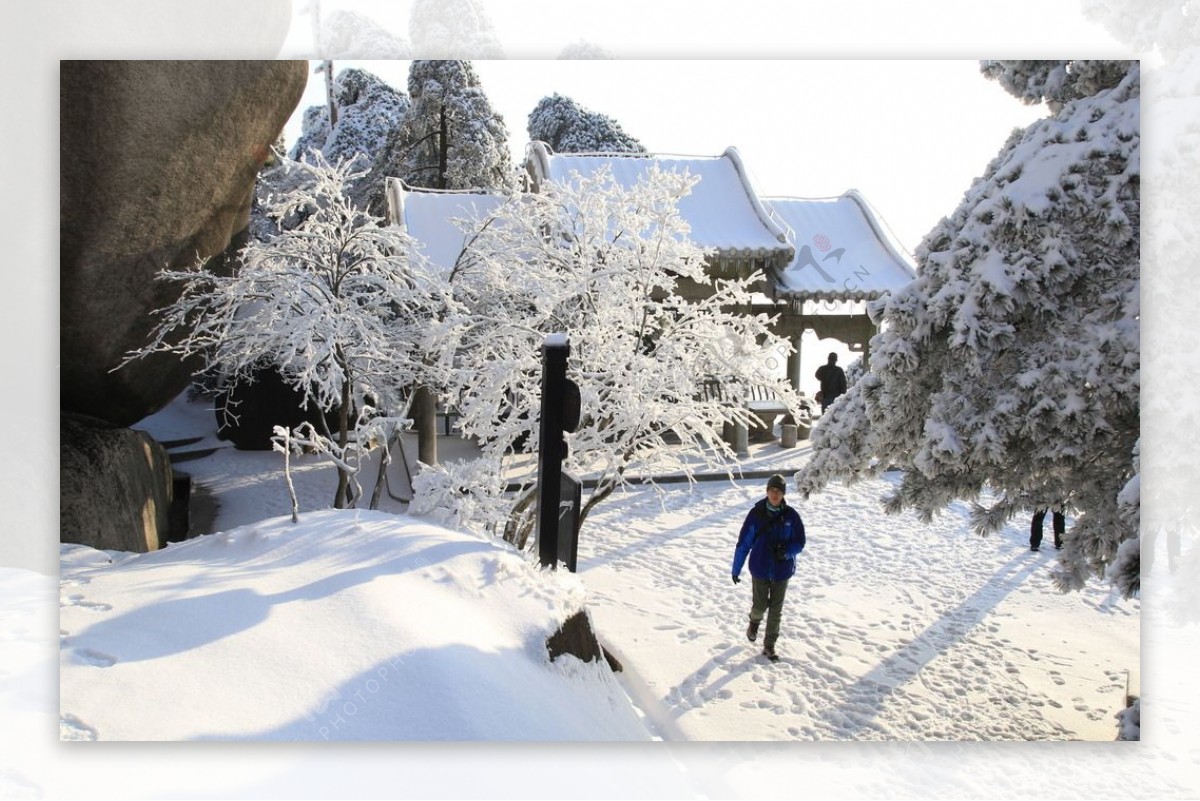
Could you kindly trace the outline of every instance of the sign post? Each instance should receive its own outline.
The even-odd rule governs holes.
[[[579,481],[562,471],[562,464],[567,454],[567,446],[562,434],[575,431],[580,421],[580,394],[578,388],[565,374],[570,348],[566,334],[553,334],[546,337],[543,346],[542,394],[539,425],[539,443],[536,533],[540,565],[555,567],[561,560],[572,573],[576,570],[577,532],[581,497]]]

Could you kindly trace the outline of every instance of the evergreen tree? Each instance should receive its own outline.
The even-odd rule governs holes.
[[[1139,291],[1140,175],[1140,69],[1135,62],[986,62],[982,69],[1023,100],[1046,97],[1059,111],[1013,135],[954,212],[927,235],[917,251],[918,277],[907,287],[872,304],[870,311],[882,330],[871,342],[871,367],[813,432],[813,459],[796,477],[806,496],[835,478],[854,479],[888,466],[904,469],[903,482],[886,504],[889,512],[911,507],[930,517],[956,498],[976,501],[974,525],[981,534],[997,530],[1020,513],[1064,504],[1073,517],[1056,577],[1062,589],[1078,588],[1091,576],[1106,573],[1127,596],[1138,592]]]
[[[392,175],[399,175],[411,186],[444,189],[508,189],[515,185],[515,175],[509,151],[507,131],[502,117],[492,108],[469,61],[417,61],[411,64],[408,86],[412,104],[389,146],[389,152],[398,162]]]
[[[645,153],[645,148],[638,140],[624,132],[619,123],[607,116],[581,107],[573,99],[556,94],[542,98],[529,116],[527,129],[530,140],[546,142],[554,151],[562,153],[609,152],[626,152]]]
[[[383,147],[391,130],[401,123],[410,105],[408,97],[368,71],[350,67],[339,72],[334,82],[334,103],[337,108],[337,123],[330,127],[328,107],[322,105],[309,107],[304,114],[301,134],[289,154],[292,160],[299,161],[311,150],[317,150],[329,163],[334,164],[363,154],[372,159]]]
[[[1127,74],[1129,62],[1096,60],[1078,61],[986,60],[981,62],[981,70],[984,75],[995,80],[1011,94],[1029,105],[1045,102],[1053,113],[1058,113],[1067,102],[1093,96],[1103,90],[1116,86]]]
[[[393,133],[400,125],[410,105],[409,97],[368,71],[352,68],[340,71],[334,82],[334,105],[337,109],[337,122],[331,127],[329,109],[324,105],[310,106],[304,114],[301,134],[289,154],[292,161],[300,161],[311,151],[319,152],[331,165],[357,159],[360,177],[347,190],[349,197],[359,208],[370,209],[375,216],[383,217],[384,209],[375,199],[382,196],[382,187],[385,171],[392,161],[389,148],[395,146]],[[294,182],[310,176],[307,170],[291,169],[264,176],[260,196],[295,189]]]

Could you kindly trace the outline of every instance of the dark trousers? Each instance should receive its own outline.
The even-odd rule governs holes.
[[[1030,546],[1035,549],[1039,547],[1043,537],[1043,523],[1048,510],[1040,509],[1034,512],[1031,522],[1030,533]],[[1052,524],[1054,536],[1054,541],[1056,548],[1062,548],[1062,538],[1065,531],[1065,517],[1061,511],[1053,511]]]
[[[788,579],[773,582],[763,579],[753,578],[752,582],[753,590],[752,607],[750,615],[751,620],[761,621],[765,614],[767,618],[764,640],[764,647],[772,647],[778,638],[781,622],[781,611],[788,584]]]

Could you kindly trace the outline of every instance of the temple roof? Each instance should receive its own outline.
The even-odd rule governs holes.
[[[868,202],[855,189],[833,198],[759,197],[752,187],[735,147],[716,157],[600,153],[590,154],[554,154],[544,143],[534,142],[528,147],[527,166],[535,193],[546,181],[566,181],[574,173],[590,175],[607,166],[620,186],[632,186],[655,165],[668,170],[684,170],[701,178],[689,195],[680,200],[679,211],[691,228],[690,238],[699,246],[727,258],[761,258],[766,268],[765,294],[775,301],[829,300],[834,301],[870,300],[903,286],[915,278],[915,265]],[[454,220],[484,217],[503,202],[503,195],[479,191],[445,191],[411,188],[391,177],[386,181],[391,219],[415,237],[432,263],[446,270],[453,267],[467,239]]]
[[[456,220],[481,219],[500,205],[504,199],[503,195],[478,191],[455,191],[408,187],[397,179],[387,179],[390,221],[401,226],[421,245],[422,251],[432,264],[445,270],[453,268],[466,242],[467,235],[456,224]]]
[[[679,212],[691,227],[691,240],[701,248],[715,250],[727,257],[764,257],[781,267],[795,256],[785,230],[761,204],[747,177],[738,152],[732,146],[719,156],[683,156],[609,153],[557,154],[542,142],[533,142],[528,147],[527,165],[534,184],[534,192],[545,181],[567,181],[572,174],[590,175],[607,166],[617,183],[624,187],[631,187],[655,165],[662,169],[686,172],[701,177],[690,194],[679,201]]]
[[[851,190],[838,197],[814,199],[785,197],[764,198],[762,202],[789,228],[789,238],[795,247],[794,259],[775,277],[774,297],[785,300],[869,300],[901,287],[915,278],[915,265],[876,213],[857,191]]]

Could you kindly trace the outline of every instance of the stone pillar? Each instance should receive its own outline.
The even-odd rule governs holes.
[[[798,430],[797,425],[785,423],[781,427],[781,437],[780,446],[783,448],[793,448],[797,446]]]
[[[748,448],[749,438],[749,434],[747,425],[742,423],[735,423],[733,429],[734,449],[737,456],[747,456],[749,453]]]
[[[794,350],[789,356],[787,362],[787,378],[792,388],[797,391],[800,391],[801,371],[801,336],[795,336],[791,340]]]

